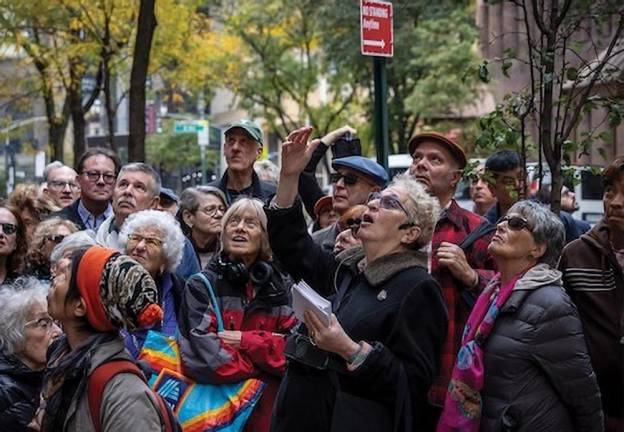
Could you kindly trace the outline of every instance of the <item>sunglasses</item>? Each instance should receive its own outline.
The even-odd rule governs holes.
[[[1,223],[0,225],[4,234],[9,235],[15,234],[17,230],[17,225],[9,223]]]
[[[335,184],[341,179],[343,179],[345,186],[352,186],[358,183],[359,177],[354,174],[349,173],[344,175],[338,172],[335,172],[330,174],[330,179],[331,183]]]
[[[506,221],[508,226],[511,230],[519,231],[526,228],[528,231],[532,231],[532,228],[528,221],[522,217],[518,216],[505,216],[499,220],[498,225]]]
[[[50,241],[56,244],[60,244],[66,236],[64,235],[60,235],[51,235],[46,237],[46,241]]]
[[[361,219],[359,218],[348,218],[346,222],[346,227],[351,230],[351,235],[355,238],[357,238],[357,234],[359,230],[361,223]]]

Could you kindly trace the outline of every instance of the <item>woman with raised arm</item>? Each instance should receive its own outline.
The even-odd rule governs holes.
[[[346,250],[336,256],[315,244],[306,230],[301,204],[297,197],[297,179],[313,153],[316,142],[307,142],[312,128],[301,128],[290,134],[282,148],[282,166],[277,194],[266,210],[269,222],[269,235],[274,252],[294,278],[303,279],[316,291],[331,300],[333,313],[328,324],[310,310],[305,311],[305,324],[291,337],[286,352],[292,358],[282,383],[272,421],[272,431],[308,431],[419,430],[420,420],[427,408],[426,394],[437,371],[440,352],[447,326],[447,315],[439,285],[427,272],[427,256],[421,250],[429,243],[440,212],[439,204],[415,181],[406,176],[397,177],[383,192],[371,194],[357,234],[363,246]]]

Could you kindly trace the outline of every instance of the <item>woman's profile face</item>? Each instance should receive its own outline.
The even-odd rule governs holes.
[[[14,215],[6,208],[0,207],[0,256],[8,257],[14,252],[17,246],[17,234],[18,222]]]
[[[68,316],[65,301],[69,287],[71,272],[71,259],[64,257],[56,264],[54,271],[54,275],[47,298],[48,302],[48,313],[53,319],[63,322]]]
[[[352,229],[348,228],[339,233],[336,239],[335,245],[333,251],[335,255],[345,250],[353,248],[361,245],[361,241],[357,238],[353,236]]]
[[[52,341],[61,334],[61,330],[54,322],[48,313],[45,304],[36,303],[31,308],[27,316],[27,321],[24,330],[24,342],[23,349],[16,353],[17,357],[33,370],[39,370],[44,368],[46,364],[46,356],[47,350]]]
[[[233,259],[239,259],[247,263],[255,262],[261,251],[263,238],[266,234],[263,230],[261,223],[257,216],[250,211],[245,211],[232,215],[226,223],[224,227],[225,231],[223,248],[225,252]]]
[[[409,222],[410,218],[407,213],[407,193],[401,188],[395,187],[385,189],[367,203],[368,208],[363,214],[361,218],[362,221],[358,232],[358,236],[362,243],[371,242],[386,244],[388,250],[393,250],[403,245],[401,240],[406,230],[399,228]]]
[[[502,218],[497,225],[496,231],[487,249],[494,258],[511,260],[518,259],[524,259],[534,251],[537,245],[531,232],[531,228],[526,220],[522,215],[515,213],[511,213]]]

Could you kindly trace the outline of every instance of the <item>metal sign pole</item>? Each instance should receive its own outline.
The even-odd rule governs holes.
[[[389,137],[387,99],[387,85],[386,62],[384,57],[373,57],[374,73],[374,119],[375,137],[377,162],[383,166],[389,173],[388,161],[389,147]]]

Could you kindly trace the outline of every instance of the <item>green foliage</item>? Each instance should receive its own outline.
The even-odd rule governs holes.
[[[473,17],[468,14],[466,9],[458,8],[443,16],[438,16],[422,20],[413,32],[413,44],[411,52],[410,66],[416,69],[421,68],[425,73],[415,82],[413,91],[406,101],[406,105],[411,112],[417,113],[423,117],[429,118],[445,114],[473,100],[475,93],[476,80],[472,72],[477,66],[477,60],[473,51],[474,42],[477,36]]]

